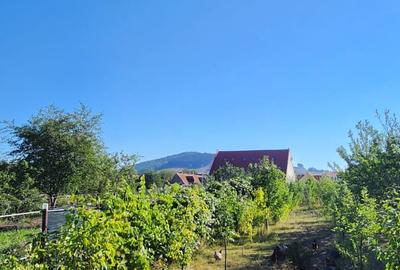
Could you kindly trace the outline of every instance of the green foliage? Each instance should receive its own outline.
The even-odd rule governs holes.
[[[304,179],[302,179],[292,184],[292,188],[296,194],[296,198],[299,200],[302,205],[311,208],[319,207],[320,206],[319,187],[319,182],[313,177],[311,176]]]
[[[337,232],[341,233],[342,239],[337,242],[337,246],[340,252],[351,259],[357,265],[358,269],[362,270],[368,262],[369,255],[377,243],[377,236],[379,231],[378,218],[375,199],[369,197],[366,189],[362,189],[360,201],[357,201],[349,190],[345,186],[343,192],[341,199],[341,206],[336,213],[336,225],[334,229]]]
[[[270,163],[268,159],[264,158],[259,164],[251,164],[246,171],[228,164],[224,167],[220,168],[211,176],[207,178],[204,185],[206,190],[219,200],[216,204],[217,209],[214,213],[216,222],[213,226],[215,234],[214,238],[221,239],[225,239],[226,235],[231,235],[240,234],[251,238],[255,227],[268,227],[268,223],[270,219],[276,221],[290,212],[296,205],[293,197],[293,193],[286,182],[285,175],[275,165]],[[221,230],[226,230],[223,236]],[[227,224],[223,227],[221,224]]]
[[[28,242],[39,232],[39,229],[20,229],[14,231],[0,232],[0,261],[2,260],[5,254],[15,251],[18,252],[18,250]]]
[[[236,167],[229,163],[226,163],[226,165],[217,169],[213,174],[213,177],[218,180],[220,181],[224,181],[235,178],[242,178],[245,176],[245,172],[242,168]]]
[[[231,187],[239,197],[250,198],[252,197],[253,188],[251,184],[251,178],[247,175],[240,176],[234,176],[231,178],[217,178],[214,176],[208,176],[204,182],[205,189],[209,192],[213,194],[217,194],[223,189],[224,189],[226,185]],[[219,169],[220,173],[225,167]]]
[[[98,136],[100,116],[91,114],[83,105],[78,111],[68,113],[53,107],[41,111],[23,126],[11,124],[7,127],[11,134],[9,142],[13,148],[12,155],[16,161],[0,165],[0,206],[7,211],[35,208],[41,191],[51,198],[51,206],[55,206],[59,194],[74,194],[68,198],[85,205],[89,202],[97,208],[79,207],[68,219],[66,224],[56,236],[49,238],[41,233],[27,252],[24,262],[12,256],[3,261],[0,266],[15,269],[149,269],[155,266],[167,267],[172,264],[188,265],[194,253],[203,242],[212,239],[226,244],[241,235],[251,239],[256,227],[268,226],[269,220],[278,220],[286,215],[296,204],[293,191],[286,182],[285,175],[266,158],[244,170],[228,164],[206,179],[204,186],[182,187],[178,185],[165,185],[169,172],[147,173],[140,180],[134,168],[138,158],[121,153],[109,156]]]
[[[251,200],[245,200],[243,201],[242,201],[239,207],[238,222],[238,232],[240,235],[248,237],[250,240],[252,239],[254,226],[256,223],[257,214],[259,214],[255,201]]]
[[[338,193],[340,189],[341,182],[339,182],[328,177],[324,177],[317,181],[314,177],[310,177],[290,184],[290,189],[293,195],[293,200],[295,205],[298,204],[311,208],[321,208],[324,213],[328,216],[332,216],[334,213],[332,212],[334,208],[338,198]]]
[[[10,123],[6,127],[10,135],[8,142],[12,149],[10,154],[18,164],[29,164],[20,172],[31,180],[32,186],[36,188],[42,193],[47,194],[50,200],[51,207],[55,206],[59,194],[89,194],[94,195],[116,189],[123,180],[133,184],[138,181],[134,167],[138,157],[119,153],[111,156],[107,154],[99,136],[101,115],[93,115],[87,107],[82,106],[69,114],[53,106],[42,110],[25,124],[20,126]],[[12,193],[7,192],[8,201],[12,201]],[[23,190],[16,186],[16,190]]]
[[[400,157],[400,125],[395,115],[385,112],[383,117],[378,115],[381,125],[380,129],[375,128],[369,121],[359,122],[356,127],[357,131],[356,135],[350,132],[350,143],[348,151],[343,147],[338,149],[340,155],[347,162],[347,169],[339,174],[343,182],[337,192],[330,195],[323,195],[326,205],[333,205],[331,213],[334,219],[335,228],[342,240],[338,245],[342,253],[346,255],[361,269],[372,260],[378,259],[385,264],[385,269],[399,269],[400,262],[399,247],[400,240],[399,195],[395,191],[389,198],[385,200],[387,192],[398,189],[400,185],[400,166],[398,161]],[[324,188],[332,190],[331,185]]]
[[[1,210],[0,215],[28,211],[39,208],[41,203],[44,199],[39,192],[34,186],[34,181],[27,172],[30,166],[27,162],[23,161],[19,162],[0,162],[0,208]]]
[[[71,113],[67,113],[50,105],[47,109],[41,111],[24,125],[18,126],[12,123],[7,126],[12,136],[9,140],[10,145],[13,147],[12,156],[19,160],[23,160],[29,163],[31,167],[30,174],[36,180],[36,185],[40,191],[46,194],[50,197],[51,206],[55,205],[57,196],[61,193],[74,188],[77,184],[82,182],[82,178],[90,179],[89,171],[94,169],[99,151],[101,153],[102,146],[98,138],[100,115],[92,116],[90,112],[83,104],[77,111]]]
[[[257,227],[261,227],[265,226],[268,227],[268,222],[271,216],[271,212],[269,208],[266,206],[265,201],[266,203],[264,189],[261,187],[259,187],[255,190],[254,195],[254,201],[255,207],[254,212],[255,210],[253,221],[254,226]]]
[[[227,183],[228,182],[223,182],[219,191],[213,195],[214,203],[213,207],[214,207],[212,214],[213,214],[212,235],[214,239],[233,240],[233,236],[235,236],[238,225],[239,210],[240,200],[234,188]]]
[[[174,171],[170,170],[162,170],[164,171],[154,172],[148,172],[144,174],[146,182],[146,187],[149,188],[153,186],[160,188],[162,188],[167,184],[169,183],[175,173]]]
[[[189,263],[201,240],[208,238],[209,232],[208,227],[211,220],[211,214],[206,204],[205,193],[200,187],[184,188],[178,185],[169,186],[166,191],[161,193],[153,190],[146,191],[144,178],[142,178],[138,193],[127,184],[122,184],[117,192],[108,194],[100,202],[99,209],[78,208],[74,214],[69,217],[67,223],[55,239],[44,239],[39,238],[25,261],[18,263],[24,267],[36,265],[46,269],[149,269],[156,264],[167,265],[174,263],[184,266]],[[7,260],[8,265],[17,264],[16,260]]]
[[[378,244],[377,248],[378,252],[378,258],[385,263],[385,269],[390,270],[400,270],[400,203],[400,197],[398,192],[393,192],[389,199],[384,201],[380,215],[380,224],[381,222],[380,232],[385,242]]]
[[[349,133],[350,142],[348,151],[343,147],[339,147],[338,152],[347,164],[347,168],[344,172],[340,174],[341,178],[348,183],[350,189],[359,197],[363,188],[367,188],[371,196],[379,200],[384,197],[384,195],[387,191],[400,186],[400,164],[398,161],[400,158],[400,126],[395,116],[386,112],[383,117],[378,116],[382,125],[381,129],[376,129],[369,121],[359,122],[356,127],[357,134]]]
[[[268,159],[264,158],[260,163],[254,164],[249,165],[249,172],[252,178],[252,186],[256,189],[260,187],[264,189],[265,197],[265,206],[270,209],[273,220],[277,221],[288,213],[292,204],[292,195],[290,192],[284,173],[277,168],[276,165],[270,163]]]
[[[324,177],[318,181],[318,194],[319,200],[325,214],[329,216],[331,216],[334,214],[333,211],[336,202],[339,198],[339,191],[341,187],[343,184],[343,182],[339,182],[328,177]]]

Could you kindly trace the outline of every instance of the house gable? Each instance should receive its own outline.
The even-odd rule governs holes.
[[[271,163],[275,164],[281,171],[285,173],[286,177],[290,180],[295,179],[295,176],[289,148],[282,150],[257,150],[235,151],[219,151],[216,155],[214,159],[213,163],[211,167],[210,174],[214,173],[218,169],[226,165],[226,163],[230,163],[234,166],[246,169],[251,163],[258,163],[263,159],[261,158],[267,157]]]

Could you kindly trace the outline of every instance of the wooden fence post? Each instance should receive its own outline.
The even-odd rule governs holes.
[[[48,203],[43,203],[42,208],[42,223],[41,230],[42,228],[42,233],[47,233],[48,229]]]

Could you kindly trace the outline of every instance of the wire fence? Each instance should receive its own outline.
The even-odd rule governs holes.
[[[48,204],[43,204],[42,210],[32,211],[28,212],[11,214],[5,215],[0,216],[0,231],[6,231],[24,229],[41,228],[42,233],[52,233],[57,231],[61,226],[65,224],[66,220],[66,215],[70,213],[70,209],[48,209]]]

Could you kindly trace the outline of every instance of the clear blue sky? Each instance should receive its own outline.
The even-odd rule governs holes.
[[[400,6],[398,1],[217,1],[104,1],[94,0],[28,1],[0,1],[0,119],[24,122],[40,108],[52,104],[70,110],[83,103],[104,114],[103,137],[109,150],[140,154],[145,160],[190,150],[212,152],[217,150],[291,148],[296,162],[324,168],[328,161],[339,161],[335,148],[348,142],[347,132],[360,119],[373,119],[375,110],[391,109],[395,113],[400,113]]]

